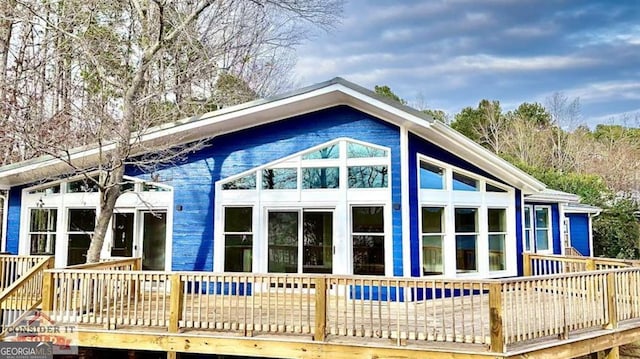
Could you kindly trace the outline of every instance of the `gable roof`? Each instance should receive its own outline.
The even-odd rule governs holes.
[[[346,105],[401,127],[443,148],[457,156],[514,186],[523,190],[525,194],[538,192],[544,189],[545,185],[526,173],[446,125],[419,111],[377,94],[372,91],[338,77],[331,80],[277,96],[253,101],[158,126],[135,136],[147,148],[160,143],[179,144],[217,136],[228,133],[339,105]],[[49,176],[58,175],[69,171],[68,165],[50,156],[45,156],[5,166],[0,168],[0,185],[5,187],[33,182]],[[96,146],[83,147],[72,150],[69,156],[77,166],[88,167],[97,165],[99,155],[114,150],[115,144],[106,144],[100,148]]]

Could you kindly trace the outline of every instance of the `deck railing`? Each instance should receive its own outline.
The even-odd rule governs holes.
[[[8,287],[19,278],[48,257],[44,256],[29,256],[7,255],[0,255],[0,292]]]
[[[617,259],[592,257],[552,255],[528,253],[523,253],[523,271],[525,276],[536,276],[596,270],[603,270],[633,267],[640,267],[640,261],[636,260]]]
[[[12,323],[25,314],[35,309],[41,304],[44,290],[42,286],[45,270],[54,267],[54,257],[41,257],[43,256],[33,258],[39,262],[28,270],[22,273],[18,279],[17,279],[0,293],[0,308],[3,314],[0,318],[1,332],[0,336],[4,336],[4,327]],[[16,263],[31,263],[28,261],[23,261],[22,258]]]
[[[41,307],[52,312],[52,319],[62,323],[97,325],[109,330],[132,326],[161,329],[171,332],[229,332],[239,336],[251,336],[259,334],[282,335],[300,335],[310,340],[323,341],[327,336],[390,339],[400,345],[410,341],[472,343],[487,345],[493,352],[504,352],[508,346],[532,340],[566,338],[578,331],[615,328],[620,321],[640,318],[640,268],[619,269],[508,279],[482,280],[455,280],[415,278],[385,278],[365,276],[296,275],[184,272],[115,271],[66,269],[47,270],[44,280],[46,295]]]

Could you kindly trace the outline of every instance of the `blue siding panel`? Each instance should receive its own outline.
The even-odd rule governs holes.
[[[21,196],[23,187],[14,187],[9,190],[8,212],[7,216],[6,251],[14,254],[18,254],[18,247],[20,231]]]
[[[592,255],[590,245],[589,239],[590,235],[589,230],[589,218],[588,214],[578,213],[569,213],[565,216],[569,218],[570,224],[570,233],[571,243],[573,247],[577,250],[584,256],[588,256]]]
[[[553,248],[553,254],[561,254],[562,248],[561,250],[561,245],[560,226],[561,226],[559,210],[559,205],[556,203],[551,204],[552,216],[552,226]]]
[[[517,272],[519,276],[523,275],[523,255],[524,251],[523,240],[523,232],[524,228],[523,223],[523,211],[522,194],[520,189],[516,189],[515,194],[515,201],[516,233],[516,242],[517,264]]]
[[[213,262],[214,182],[251,169],[341,137],[347,137],[391,148],[391,173],[392,203],[401,203],[400,178],[400,156],[399,129],[395,126],[346,106],[339,106],[327,109],[239,131],[214,138],[207,143],[207,147],[190,155],[184,163],[157,171],[163,182],[174,187],[174,207],[182,206],[182,211],[174,210],[173,227],[173,251],[172,266],[173,270],[212,270]],[[393,210],[392,220],[393,236],[393,273],[398,276],[403,274],[401,214],[401,210]],[[133,169],[127,173],[135,174]]]

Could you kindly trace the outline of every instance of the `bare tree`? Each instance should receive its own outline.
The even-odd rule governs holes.
[[[330,27],[341,14],[341,0],[231,0],[159,1],[137,0],[110,2],[99,0],[16,0],[15,21],[21,24],[16,31],[7,64],[13,64],[11,94],[13,100],[7,111],[13,130],[24,144],[24,156],[47,154],[68,164],[69,173],[81,173],[100,190],[100,209],[87,258],[88,263],[98,261],[127,166],[137,166],[148,172],[177,160],[186,152],[200,146],[198,141],[178,146],[143,142],[144,135],[157,125],[183,116],[245,101],[279,88],[290,63],[281,59],[294,46],[307,37],[313,29]],[[91,145],[101,149],[98,159],[90,164],[71,160],[71,146]]]

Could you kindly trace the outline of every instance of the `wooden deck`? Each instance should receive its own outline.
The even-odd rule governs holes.
[[[499,357],[549,357],[553,352],[568,358],[606,350],[636,341],[640,331],[640,269],[622,262],[595,263],[593,259],[541,258],[530,257],[525,271],[546,271],[545,275],[495,280],[471,280],[345,276],[245,274],[189,272],[150,272],[137,270],[137,265],[116,263],[68,269],[45,270],[43,275],[42,306],[57,324],[78,327],[71,337],[81,346],[186,352],[282,357],[330,357],[377,356],[446,358]]]

